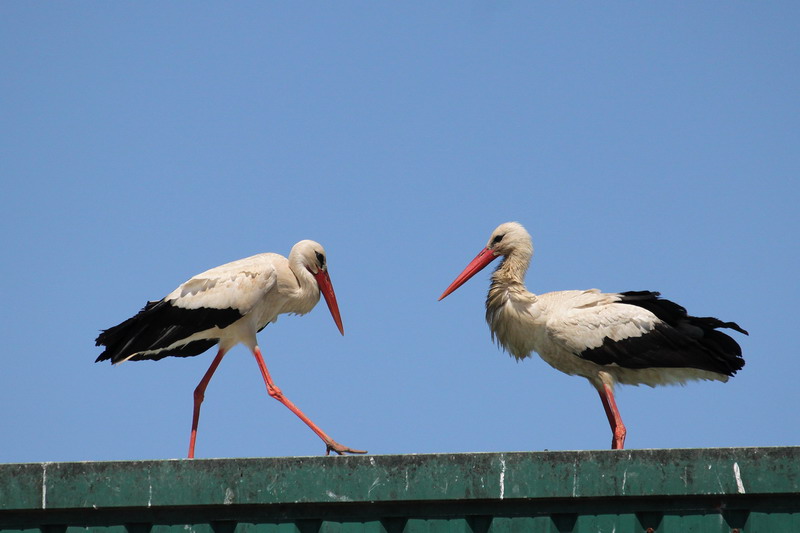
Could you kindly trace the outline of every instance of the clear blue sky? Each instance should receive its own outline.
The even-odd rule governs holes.
[[[204,269],[262,251],[286,254],[296,241],[310,237],[325,245],[347,335],[341,337],[323,303],[305,317],[285,316],[258,335],[268,366],[284,393],[337,441],[375,453],[604,449],[612,438],[597,394],[584,379],[560,374],[535,356],[519,364],[493,344],[483,316],[489,269],[440,303],[436,299],[503,221],[518,220],[530,230],[537,251],[526,282],[534,293],[565,289],[658,290],[696,314],[737,321],[752,334],[740,340],[748,365],[727,384],[696,382],[684,387],[619,387],[617,398],[633,448],[800,445],[797,328],[800,209],[800,5],[796,2],[601,3],[587,2],[235,2],[35,2],[0,2],[0,176],[2,187],[3,362],[0,371],[0,462],[177,458],[187,452],[193,390],[214,356],[96,365],[95,336]],[[268,397],[252,355],[241,345],[226,356],[205,397],[197,447],[198,458],[322,454],[323,444],[283,406]]]

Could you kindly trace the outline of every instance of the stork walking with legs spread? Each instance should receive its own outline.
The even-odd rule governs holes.
[[[301,315],[309,312],[317,303],[322,293],[340,333],[345,334],[335,295],[327,269],[325,252],[322,245],[306,239],[297,243],[291,250],[288,258],[272,253],[264,253],[222,265],[194,276],[161,300],[149,302],[139,313],[116,326],[103,331],[96,339],[96,346],[106,346],[96,361],[110,360],[114,365],[129,360],[158,360],[170,356],[185,357],[199,355],[215,345],[219,345],[216,357],[194,391],[194,405],[188,457],[193,459],[201,404],[209,382],[225,354],[239,342],[249,348],[257,361],[269,395],[288,407],[326,443],[326,453],[367,453],[341,445],[328,436],[288,399],[274,383],[268,371],[255,335],[281,314],[290,313]]]
[[[689,316],[682,306],[660,297],[658,292],[643,291],[603,293],[596,289],[559,291],[536,295],[526,289],[523,281],[533,254],[532,238],[521,224],[509,221],[494,230],[486,246],[442,294],[440,301],[501,255],[503,260],[492,276],[486,303],[486,317],[493,339],[519,361],[536,351],[544,361],[563,373],[586,377],[598,391],[613,434],[612,449],[623,449],[627,432],[614,400],[614,384],[657,386],[697,379],[726,381],[744,366],[741,349],[736,341],[717,329],[730,328],[746,335],[746,331],[733,322],[723,322],[717,318]]]

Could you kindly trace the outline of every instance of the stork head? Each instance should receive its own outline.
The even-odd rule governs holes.
[[[526,265],[533,253],[531,237],[522,225],[516,222],[507,222],[497,227],[492,233],[487,244],[443,293],[438,300],[441,300],[454,291],[498,257],[516,255],[521,256]]]
[[[303,240],[294,245],[290,253],[290,263],[296,261],[312,275],[316,281],[318,287],[341,334],[344,334],[342,321],[339,310],[335,294],[327,268],[326,256],[325,251],[321,244],[311,240]]]
[[[513,253],[532,255],[533,250],[531,236],[524,227],[518,222],[508,222],[500,225],[493,231],[485,248],[491,251],[494,256],[507,256]]]

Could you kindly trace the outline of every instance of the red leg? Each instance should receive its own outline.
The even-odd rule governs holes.
[[[281,390],[274,384],[264,361],[259,347],[255,346],[253,353],[257,361],[267,388],[267,391],[270,396],[280,402],[288,408],[316,433],[326,443],[326,455],[333,451],[340,455],[346,453],[367,453],[366,451],[356,450],[342,445],[333,440],[326,434],[315,424],[298,408],[287,398],[283,394]]]
[[[220,348],[218,353],[198,385],[194,391],[194,397],[193,418],[188,457],[194,459],[194,451],[201,404],[204,398],[204,394],[207,386],[210,380],[220,363],[227,350]]]
[[[623,423],[622,419],[615,402],[613,391],[609,385],[603,384],[603,388],[598,390],[605,411],[613,434],[612,449],[623,449],[626,435],[626,429]]]

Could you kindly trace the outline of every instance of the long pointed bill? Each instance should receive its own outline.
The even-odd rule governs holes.
[[[312,274],[315,278],[318,284],[320,290],[324,298],[333,318],[341,334],[344,335],[342,321],[333,287],[327,270],[319,270],[316,274]]]
[[[473,276],[484,268],[495,259],[500,256],[495,255],[490,249],[484,248],[467,266],[462,272],[451,284],[440,297],[439,302],[462,285]]]

